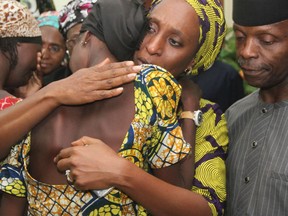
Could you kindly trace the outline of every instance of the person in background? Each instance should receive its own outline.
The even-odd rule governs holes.
[[[39,10],[40,14],[46,12],[44,11],[49,11],[54,10],[55,12],[56,8],[54,2],[54,0],[36,0],[37,6]],[[22,0],[24,1],[31,1],[33,0]],[[23,1],[21,0],[19,0],[21,1]]]
[[[227,63],[223,62],[220,60],[216,60],[214,64],[207,70],[200,73],[195,76],[191,76],[191,79],[200,86],[203,94],[202,97],[206,99],[214,102],[218,104],[223,112],[225,112],[229,106],[230,106],[235,102],[245,96],[243,80],[238,71],[231,66]]]
[[[65,72],[66,66],[65,59],[66,47],[64,38],[61,33],[59,29],[60,29],[59,18],[59,13],[56,11],[48,11],[43,13],[37,18],[42,35],[42,45],[40,67],[40,71],[43,77],[43,86],[44,86],[55,80],[54,76],[58,77],[62,77]]]
[[[55,5],[54,4],[53,0],[16,0],[19,2],[25,5],[36,19],[41,13],[48,11],[55,11],[56,9]]]
[[[203,99],[199,103],[200,109],[203,113],[203,122],[197,127],[195,149],[195,173],[191,190],[186,190],[166,183],[144,172],[128,161],[122,159],[110,148],[100,140],[87,137],[82,138],[72,143],[72,147],[62,150],[55,160],[60,171],[64,171],[70,168],[75,187],[83,190],[92,189],[101,189],[113,186],[125,192],[133,199],[140,203],[154,215],[223,215],[226,198],[226,181],[225,162],[228,143],[228,133],[225,118],[218,105]],[[225,34],[225,21],[223,11],[219,1],[211,0],[205,2],[194,0],[185,1],[181,0],[163,0],[155,4],[149,14],[149,30],[142,43],[139,50],[135,52],[134,60],[138,63],[151,63],[159,65],[173,72],[179,72],[186,70],[200,73],[211,66],[219,54]],[[186,89],[192,83],[181,83],[184,91],[192,96],[192,91]],[[195,107],[184,103],[184,111],[196,111]],[[188,62],[193,62],[192,67],[183,67]],[[194,124],[193,119],[183,119],[189,121]],[[191,23],[192,27],[186,23]],[[196,48],[197,53],[193,53]]]
[[[259,89],[232,105],[226,112],[230,141],[227,163],[227,216],[245,215],[262,216],[283,216],[288,214],[288,138],[287,134],[288,126],[288,24],[288,1],[284,0],[271,1],[267,0],[233,0],[233,16],[236,41],[236,52],[239,65],[248,84]]]

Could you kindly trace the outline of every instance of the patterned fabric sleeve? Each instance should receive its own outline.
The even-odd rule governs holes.
[[[0,190],[7,193],[15,195],[19,197],[25,197],[26,191],[26,189],[24,185],[24,180],[21,172],[23,167],[23,164],[21,158],[22,147],[21,143],[17,144],[11,148],[10,154],[4,160],[0,162]],[[3,110],[15,104],[20,101],[21,101],[21,99],[13,97],[6,97],[2,99],[0,99],[0,110]]]
[[[169,166],[178,162],[187,156],[191,149],[191,145],[184,140],[181,128],[178,123],[177,114],[177,108],[181,93],[181,88],[177,82],[172,76],[172,75],[165,70],[159,67],[150,65],[151,66],[143,66],[146,68],[141,73],[141,84],[146,83],[146,90],[149,98],[151,98],[151,108],[153,111],[155,123],[155,127],[153,127],[151,141],[149,144],[148,156],[150,164],[152,168],[161,168]]]
[[[5,109],[15,104],[20,101],[22,100],[19,98],[14,97],[10,96],[8,97],[7,97],[0,99],[0,111]]]
[[[202,99],[200,102],[200,106],[203,113],[203,122],[196,132],[195,159],[195,175],[194,177],[192,191],[202,195],[207,200],[212,212],[214,216],[224,214],[224,207],[226,199],[226,173],[225,162],[227,155],[228,141],[228,131],[225,117],[218,105]]]

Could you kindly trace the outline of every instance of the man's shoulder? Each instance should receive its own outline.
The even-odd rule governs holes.
[[[237,101],[230,106],[225,113],[227,113],[239,110],[240,109],[243,107],[247,107],[255,106],[256,103],[257,105],[259,92],[257,89],[254,93],[253,91],[252,93]]]
[[[245,118],[251,114],[253,114],[253,111],[255,107],[258,104],[259,100],[259,92],[257,89],[256,91],[239,100],[233,104],[226,110],[225,115],[228,124],[228,128],[235,122],[240,118],[246,116]]]

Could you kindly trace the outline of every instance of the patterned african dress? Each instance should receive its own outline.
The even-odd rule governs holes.
[[[224,215],[224,210],[226,199],[226,169],[225,162],[227,155],[228,143],[229,141],[227,123],[224,115],[219,106],[216,104],[207,100],[201,99],[200,102],[200,108],[203,113],[203,121],[200,127],[198,127],[196,131],[195,158],[195,175],[194,175],[192,191],[201,195],[207,200],[213,216],[217,216]]]
[[[183,140],[182,130],[178,123],[177,116],[177,108],[181,92],[181,88],[174,78],[162,68],[150,65],[143,65],[142,71],[137,77],[134,86],[135,110],[135,115],[133,120],[118,153],[120,155],[146,171],[150,172],[151,168],[156,169],[167,167],[178,162],[187,156],[191,149],[190,145]],[[115,189],[104,197],[100,198],[92,191],[79,191],[70,185],[51,185],[38,181],[31,176],[28,171],[30,142],[32,137],[29,133],[26,138],[19,144],[15,145],[10,154],[2,164],[3,164],[0,174],[0,189],[7,193],[16,195],[20,197],[26,196],[28,201],[28,215],[126,215],[147,215],[146,210],[128,197],[127,195],[120,191]],[[18,177],[14,174],[19,174]]]
[[[3,183],[4,184],[0,186],[3,187],[7,187],[7,190],[12,191],[8,193],[10,193],[20,197],[24,197],[26,189],[25,188],[23,178],[19,169],[15,168],[21,166],[18,162],[16,158],[16,160],[14,160],[13,152],[15,152],[14,149],[15,148],[19,147],[19,145],[15,145],[12,149],[10,153],[9,158],[6,159],[7,163],[5,168],[1,168],[1,176],[5,177],[1,179],[1,183]],[[21,101],[22,101],[22,99],[11,96],[9,96],[2,99],[0,99],[0,111],[1,111]],[[8,159],[11,158],[11,160]]]

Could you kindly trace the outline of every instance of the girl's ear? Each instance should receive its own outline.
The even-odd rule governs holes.
[[[83,36],[81,40],[81,45],[84,46],[91,40],[91,33],[88,31],[86,31]]]

